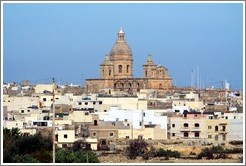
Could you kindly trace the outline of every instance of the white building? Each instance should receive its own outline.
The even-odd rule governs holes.
[[[111,109],[107,112],[103,112],[102,114],[98,113],[99,114],[99,118],[100,120],[109,121],[123,121],[125,125],[134,127],[132,128],[135,129],[143,129],[144,127],[144,125],[160,125],[161,130],[162,129],[166,129],[163,131],[167,132],[167,116],[164,116],[154,110],[131,110],[119,109],[119,107],[111,107]],[[167,133],[164,133],[165,136],[167,136]]]

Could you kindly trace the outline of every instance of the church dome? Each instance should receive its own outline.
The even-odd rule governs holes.
[[[132,55],[131,49],[130,48],[126,42],[124,38],[125,33],[124,32],[122,29],[118,32],[118,38],[115,44],[111,50],[110,54],[111,56],[114,55]]]

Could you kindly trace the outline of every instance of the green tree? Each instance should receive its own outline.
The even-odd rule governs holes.
[[[39,160],[38,160],[34,158],[30,155],[29,154],[21,155],[18,154],[12,157],[11,158],[11,162],[14,163],[39,163]]]
[[[91,151],[84,151],[82,150],[74,151],[67,149],[59,149],[56,154],[56,163],[87,163],[87,159],[88,159],[88,163],[99,163],[100,161],[98,159],[96,154]]]
[[[137,156],[143,156],[144,159],[148,159],[148,158],[145,153],[147,153],[147,149],[148,143],[143,140],[134,140],[132,141],[131,141],[129,145],[126,149],[126,154],[129,159],[136,159]]]
[[[9,128],[4,128],[3,131],[3,162],[11,162],[11,157],[14,152],[15,146],[16,148],[15,142],[18,138],[22,136],[19,129],[17,128],[7,129]]]
[[[21,134],[19,129],[17,128],[10,129],[4,128],[3,131],[3,140],[4,144],[3,149],[3,162],[5,163],[20,162],[48,162],[46,163],[52,162],[51,149],[52,151],[52,143],[50,138],[47,138],[40,135],[42,134],[37,134],[29,136],[25,136]]]

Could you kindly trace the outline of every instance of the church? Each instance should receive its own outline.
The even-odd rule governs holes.
[[[132,52],[125,39],[125,35],[124,30],[120,29],[117,34],[117,39],[109,54],[106,55],[104,61],[100,66],[101,78],[95,79],[86,79],[87,92],[97,93],[103,90],[121,91],[131,93],[139,91],[142,89],[167,90],[172,89],[172,79],[168,73],[168,69],[161,65],[156,65],[153,61],[151,55],[148,56],[145,64],[143,64],[143,78],[133,78],[133,57]]]

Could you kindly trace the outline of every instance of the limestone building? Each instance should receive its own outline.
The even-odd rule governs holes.
[[[151,55],[148,56],[146,62],[143,66],[143,78],[133,78],[133,56],[132,52],[125,39],[125,35],[124,30],[120,29],[117,35],[118,35],[116,42],[111,50],[110,54],[106,54],[104,61],[100,66],[101,78],[97,79],[86,79],[87,88],[88,92],[98,92],[104,89],[108,89],[116,91],[123,91],[131,93],[138,91],[141,89],[150,89],[163,90],[167,90],[172,88],[172,79],[168,73],[168,69],[161,65],[156,65],[153,61]]]

